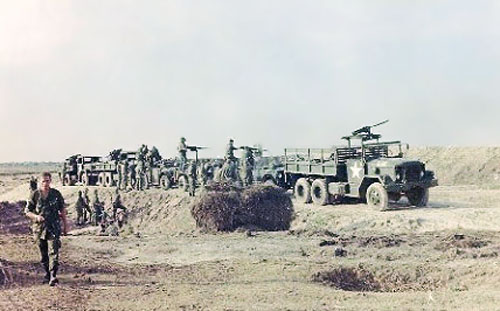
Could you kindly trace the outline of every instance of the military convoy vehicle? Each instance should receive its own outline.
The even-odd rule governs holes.
[[[80,154],[76,154],[69,157],[64,161],[63,166],[63,171],[61,176],[63,185],[87,185],[96,184],[97,180],[97,175],[93,175],[86,173],[94,170],[96,165],[102,161],[102,157],[98,156],[85,156]]]
[[[284,171],[284,166],[283,161],[281,161],[280,157],[260,157],[255,159],[256,161],[253,172],[254,182],[257,183],[261,183],[283,187],[285,186]]]
[[[295,196],[298,201],[304,203],[312,202],[317,205],[324,205],[337,202],[344,198],[356,198],[366,202],[369,206],[382,211],[388,207],[389,200],[398,201],[402,196],[406,196],[411,204],[417,206],[425,206],[428,202],[429,188],[438,185],[432,171],[426,170],[425,164],[419,161],[404,159],[401,141],[380,142],[381,135],[372,133],[371,128],[388,122],[388,119],[378,124],[363,127],[342,138],[347,141],[347,146],[337,146],[326,149],[319,149],[305,148],[301,149],[285,148],[284,180],[285,187],[294,189]],[[390,152],[395,146],[397,151],[394,155]],[[352,142],[360,141],[357,145]]]
[[[63,168],[62,181],[63,185],[103,186],[108,187],[117,186],[119,177],[118,168],[118,159],[113,156],[117,150],[113,150],[108,157],[94,156],[86,156],[78,154],[69,157],[64,161]],[[172,184],[170,178],[172,171],[164,161],[160,161],[153,166],[151,170],[151,175],[144,180],[146,186],[162,187],[166,189],[170,188]],[[136,164],[136,152],[130,151],[123,151],[119,150],[119,155],[120,159],[126,158],[130,167]]]

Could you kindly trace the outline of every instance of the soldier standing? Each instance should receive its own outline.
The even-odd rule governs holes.
[[[253,171],[255,163],[255,161],[252,148],[248,147],[243,147],[243,153],[241,158],[241,162],[240,173],[243,184],[243,186],[248,186],[252,184],[253,184]]]
[[[154,162],[153,154],[151,150],[149,150],[146,155],[145,159],[146,159],[145,163],[146,169],[146,180],[147,178],[146,188],[149,188],[149,185],[152,184],[152,173]]]
[[[136,166],[135,164],[131,164],[128,169],[129,178],[128,178],[130,183],[130,187],[131,189],[135,189],[136,183]]]
[[[179,169],[182,171],[184,171],[187,161],[187,149],[186,139],[185,137],[181,137],[180,140],[180,142],[177,148],[178,152],[179,162]]]
[[[188,166],[188,188],[189,196],[195,196],[196,182],[196,160],[195,162],[194,160],[190,162]]]
[[[208,179],[208,173],[209,165],[208,161],[201,161],[200,165],[198,167],[198,171],[197,173],[199,180],[201,186],[204,187],[207,185]]]
[[[144,187],[144,161],[141,159],[138,160],[135,170],[136,172],[136,190],[142,191]]]
[[[90,203],[90,199],[88,195],[88,188],[85,188],[83,193],[84,211],[84,223],[88,222],[86,221],[90,222],[92,218],[92,211],[90,207],[91,201]]]
[[[75,203],[75,208],[77,215],[76,223],[77,225],[81,225],[85,222],[84,219],[84,215],[85,203],[82,195],[82,191],[80,189],[78,192],[78,197],[76,202]]]
[[[96,226],[101,222],[103,210],[103,205],[100,201],[98,196],[98,192],[96,188],[94,191],[94,195],[92,203],[93,211],[93,219],[92,223]]]
[[[121,178],[119,182],[119,189],[126,189],[127,187],[128,168],[128,160],[125,158],[124,160],[123,158],[120,164],[120,176]]]
[[[234,155],[234,150],[238,149],[238,148],[234,146],[234,140],[232,139],[230,139],[228,145],[226,146],[225,159],[227,161],[235,161],[236,159],[236,157]]]
[[[45,172],[41,176],[42,182],[41,189],[34,191],[31,195],[28,203],[26,215],[35,223],[33,227],[34,237],[37,244],[40,250],[42,265],[45,271],[44,282],[52,286],[58,283],[57,274],[59,262],[59,251],[61,244],[60,238],[61,234],[66,234],[68,229],[64,199],[59,191],[50,187],[51,179],[51,173]],[[62,221],[62,229],[61,226],[61,219]]]

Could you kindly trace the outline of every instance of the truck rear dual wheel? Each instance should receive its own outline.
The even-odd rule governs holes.
[[[310,203],[312,199],[311,194],[311,186],[307,179],[303,178],[299,178],[295,184],[294,191],[295,197],[298,202],[303,203]]]
[[[386,190],[382,185],[382,184],[378,182],[373,182],[368,188],[366,192],[366,197],[367,203],[371,208],[382,211],[388,208],[388,194]]]
[[[105,179],[105,173],[99,173],[98,178],[98,185],[100,186],[104,186],[106,185],[105,181],[106,177]]]
[[[82,185],[87,186],[89,186],[90,182],[89,184],[89,175],[88,177],[87,173],[83,173],[81,177],[81,181]]]
[[[315,205],[323,206],[329,203],[330,201],[330,196],[328,192],[328,187],[325,179],[317,179],[315,180],[314,180],[311,186],[311,196],[312,200]]]
[[[114,183],[113,177],[111,173],[107,173],[106,175],[105,173],[105,178],[104,185],[107,187],[111,187],[115,184]]]

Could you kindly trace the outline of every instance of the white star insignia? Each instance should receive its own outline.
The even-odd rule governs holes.
[[[353,176],[351,177],[356,178],[361,178],[360,174],[363,168],[360,165],[359,167],[359,162],[355,162],[354,166],[351,166],[350,168],[352,172]]]

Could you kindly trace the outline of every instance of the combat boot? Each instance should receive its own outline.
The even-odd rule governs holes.
[[[42,283],[44,284],[48,284],[50,282],[51,276],[50,274],[48,265],[43,264],[45,265],[43,265],[45,272],[45,273]]]
[[[55,271],[51,271],[50,273],[50,277],[49,286],[54,286],[59,282],[56,276],[57,272]]]

